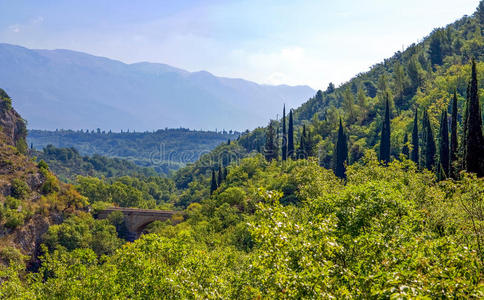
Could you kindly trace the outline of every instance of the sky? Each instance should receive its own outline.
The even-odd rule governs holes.
[[[467,14],[472,15],[480,0],[332,0],[310,1],[279,0],[273,1],[257,0],[251,1],[207,0],[203,1],[125,0],[0,0],[0,42],[14,44],[36,49],[70,49],[131,63],[143,61],[164,63],[190,71],[206,70],[218,76],[241,78],[265,84],[308,85],[315,89],[325,89],[330,81],[339,85],[375,64],[425,37],[435,28],[444,26]]]

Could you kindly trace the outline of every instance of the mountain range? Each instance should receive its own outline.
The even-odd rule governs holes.
[[[164,64],[143,62],[131,64],[78,52],[67,50],[35,50],[0,42],[0,86],[11,96],[18,111],[28,122],[28,128],[53,130],[58,128],[77,129],[93,129],[98,128],[117,131],[122,129],[146,130],[170,127],[185,127],[197,129],[231,129],[240,130],[251,129],[266,123],[269,118],[275,118],[284,103],[289,107],[297,107],[316,93],[309,86],[263,85],[241,79],[217,77],[206,71],[190,72]]]

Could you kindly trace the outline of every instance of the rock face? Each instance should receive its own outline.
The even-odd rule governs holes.
[[[41,189],[46,179],[47,170],[42,171],[32,159],[25,155],[27,151],[26,138],[26,127],[25,122],[17,112],[12,108],[11,98],[0,88],[0,264],[9,264],[12,259],[19,261],[19,254],[28,256],[27,266],[34,269],[38,264],[37,256],[39,252],[42,235],[47,231],[50,225],[61,221],[60,215],[54,210],[47,213],[42,213],[40,202],[42,195]]]
[[[11,99],[10,98],[3,89],[0,89],[0,123],[1,129],[5,135],[5,143],[12,146],[16,146],[20,151],[25,153],[26,149],[26,139],[27,131],[25,121],[21,117],[12,107]]]

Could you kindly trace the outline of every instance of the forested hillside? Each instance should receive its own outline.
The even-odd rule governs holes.
[[[75,148],[81,155],[100,155],[128,160],[140,166],[153,168],[161,174],[166,174],[198,159],[201,154],[209,152],[219,144],[238,137],[239,133],[232,131],[222,131],[218,132],[208,131],[199,131],[180,128],[181,129],[164,129],[153,132],[123,132],[119,133],[102,131],[87,131],[60,130],[54,131],[30,130],[27,139],[30,146],[37,150],[41,150],[49,145],[60,147]]]
[[[168,178],[137,174],[110,178],[78,177],[71,187],[84,201],[66,215],[62,223],[49,227],[40,239],[38,272],[28,273],[23,259],[9,259],[8,251],[0,253],[6,262],[0,269],[0,297],[34,299],[58,298],[211,299],[330,299],[484,298],[484,142],[482,114],[484,79],[483,47],[484,1],[480,2],[476,13],[435,31],[423,40],[337,88],[331,85],[294,111],[281,108],[284,118],[225,142]],[[130,243],[123,240],[122,232],[126,222],[122,214],[113,213],[105,220],[94,219],[97,210],[110,206],[177,209],[183,212],[167,222],[156,221],[146,226],[140,239]],[[12,210],[10,198],[1,198],[5,208]]]
[[[484,42],[483,35],[484,9],[480,8],[473,16],[467,16],[443,28],[436,29],[420,43],[412,45],[402,52],[398,52],[393,56],[372,67],[369,72],[359,74],[337,88],[331,83],[325,91],[318,91],[315,96],[294,111],[295,141],[299,143],[302,130],[302,125],[306,125],[306,130],[312,134],[311,149],[324,167],[332,167],[340,117],[348,134],[349,163],[353,163],[363,156],[364,149],[373,149],[378,151],[380,130],[383,120],[385,101],[389,100],[392,133],[391,142],[391,156],[397,159],[404,146],[404,136],[411,133],[415,110],[418,114],[419,126],[426,110],[435,136],[443,108],[451,113],[450,104],[453,94],[457,93],[457,103],[461,119],[464,114],[467,84],[470,78],[470,59],[475,58],[477,62],[477,73],[482,74],[484,70]],[[262,149],[264,131],[257,130],[244,137],[244,147],[249,151]],[[481,99],[483,96],[484,76],[478,77]],[[275,122],[273,126],[282,126],[281,122]],[[457,129],[462,131],[462,125]]]
[[[186,167],[176,173],[174,179],[179,188],[197,189],[198,184],[207,180],[211,169],[226,165],[254,153],[270,152],[273,157],[281,160],[286,146],[286,156],[297,158],[315,157],[323,167],[337,169],[337,160],[336,153],[340,120],[347,153],[338,165],[356,163],[363,155],[366,150],[371,149],[379,154],[381,134],[384,119],[386,102],[388,102],[391,134],[389,144],[390,160],[398,159],[412,144],[421,145],[414,162],[423,167],[429,161],[428,169],[436,171],[440,153],[435,149],[433,154],[426,154],[426,132],[431,133],[434,138],[434,143],[437,148],[439,141],[438,131],[443,109],[451,116],[451,101],[456,94],[457,114],[456,136],[463,137],[468,82],[471,78],[471,59],[476,58],[476,74],[484,74],[484,42],[483,35],[484,10],[482,1],[474,16],[466,16],[452,24],[435,30],[419,44],[412,45],[403,52],[397,52],[394,56],[375,66],[368,72],[359,74],[351,80],[337,88],[331,83],[325,91],[318,91],[315,96],[294,111],[284,113],[284,120],[271,120],[268,127],[262,127],[242,135],[237,142],[230,145],[221,145],[197,162]],[[482,108],[484,91],[484,76],[480,75],[477,79],[478,94]],[[203,198],[198,191],[185,192],[195,196],[197,202]],[[270,131],[271,141],[267,141],[266,136]],[[416,135],[412,143],[412,132],[416,130]],[[284,121],[287,127],[284,135]],[[463,151],[462,146],[457,151]],[[415,127],[415,113],[417,122]]]
[[[50,144],[41,151],[30,150],[30,155],[37,158],[37,161],[43,161],[47,163],[52,171],[63,181],[68,182],[74,182],[77,176],[88,176],[101,178],[102,177],[108,178],[124,176],[157,176],[158,174],[151,168],[141,167],[133,163],[126,160],[115,158],[110,158],[95,154],[92,156],[83,156],[74,148],[56,148]]]

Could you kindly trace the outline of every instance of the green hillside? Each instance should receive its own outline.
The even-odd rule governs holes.
[[[347,82],[336,88],[331,83],[326,91],[318,91],[316,95],[294,111],[295,135],[295,141],[299,141],[303,123],[307,125],[307,129],[313,133],[315,155],[319,157],[321,164],[326,167],[331,167],[338,126],[338,119],[342,118],[345,128],[349,134],[349,142],[350,164],[356,161],[363,155],[364,149],[378,149],[378,144],[385,99],[389,99],[391,109],[392,127],[391,153],[393,158],[397,158],[401,152],[405,133],[411,134],[414,111],[417,109],[421,120],[424,110],[428,111],[432,127],[436,132],[442,109],[447,109],[450,115],[450,103],[453,93],[457,91],[459,112],[464,112],[467,84],[470,77],[470,59],[476,58],[478,73],[482,74],[484,70],[484,45],[483,32],[484,12],[481,8],[472,16],[467,16],[443,28],[436,29],[420,43],[412,45],[402,52],[397,52],[393,56],[374,66],[367,72],[359,74]],[[264,144],[263,138],[264,134],[260,129],[243,136],[244,143],[240,143],[249,151],[260,149]],[[480,96],[483,97],[484,76],[479,77]]]
[[[39,253],[27,254],[39,261],[37,269],[28,269],[19,246],[10,238],[12,247],[0,247],[0,258],[7,263],[0,265],[0,299],[113,299],[434,299],[484,299],[484,169],[483,100],[484,90],[484,0],[474,14],[433,32],[420,43],[411,46],[338,87],[331,85],[294,111],[283,111],[284,119],[269,121],[269,125],[243,134],[236,139],[224,142],[166,178],[135,173],[119,177],[125,170],[114,161],[81,159],[102,174],[115,166],[120,172],[111,178],[78,177],[57,203],[55,190],[44,197],[62,209],[72,196],[74,204],[64,210],[62,220],[46,229],[38,240]],[[179,214],[164,222],[156,221],[146,225],[142,236],[134,242],[122,241],[126,220],[121,213],[114,212],[104,220],[95,220],[96,210],[111,206],[181,210]],[[76,150],[49,148],[44,153],[57,168],[70,168],[69,156],[76,157]],[[7,198],[0,196],[4,210],[10,214],[23,211],[18,205],[19,192]],[[31,215],[27,215],[4,236],[22,232]],[[48,173],[47,165],[42,162],[38,165]],[[52,182],[57,182],[53,175],[46,173]],[[8,166],[1,169],[10,177]],[[18,149],[10,145],[8,154]]]
[[[27,138],[30,145],[37,150],[41,150],[49,145],[62,148],[75,148],[80,154],[92,156],[96,154],[108,157],[121,158],[132,162],[140,166],[153,168],[161,174],[168,174],[173,170],[178,169],[186,164],[197,160],[201,154],[208,152],[222,142],[237,138],[238,132],[228,131],[217,132],[209,131],[198,131],[181,128],[177,129],[167,129],[151,132],[123,132],[119,133],[102,131],[99,129],[95,131],[88,131],[58,130],[54,131],[30,130]]]
[[[66,182],[70,182],[75,181],[76,177],[80,175],[82,176],[103,177],[107,178],[125,176],[154,176],[159,175],[151,168],[141,167],[129,161],[117,158],[110,158],[95,154],[92,156],[83,156],[74,148],[56,148],[50,144],[41,151],[31,150],[30,155],[36,157],[38,161],[43,161],[47,163],[52,171],[62,180]]]

